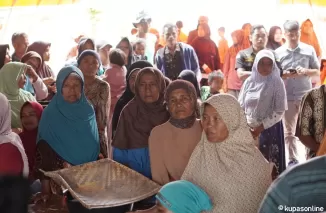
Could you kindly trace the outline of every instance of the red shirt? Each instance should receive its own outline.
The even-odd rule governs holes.
[[[17,147],[10,143],[3,143],[5,144],[0,144],[0,174],[20,175],[22,174],[24,165],[22,157],[20,152]]]

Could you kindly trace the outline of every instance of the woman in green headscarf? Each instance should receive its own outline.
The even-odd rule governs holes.
[[[36,101],[35,97],[29,92],[23,90],[26,83],[26,72],[28,65],[18,62],[11,62],[4,65],[0,70],[0,93],[4,94],[10,102],[11,106],[11,127],[16,130],[21,129],[20,115],[20,111],[23,104],[27,101]]]

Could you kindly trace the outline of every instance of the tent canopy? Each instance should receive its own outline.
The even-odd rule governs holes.
[[[306,4],[320,6],[325,6],[326,8],[326,0],[280,0],[280,4]]]
[[[45,6],[56,5],[69,4],[73,4],[79,1],[80,0],[0,0],[0,7],[4,7],[23,6]]]

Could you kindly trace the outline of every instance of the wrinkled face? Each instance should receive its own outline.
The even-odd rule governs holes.
[[[171,27],[169,28],[165,28],[164,33],[164,38],[166,42],[166,45],[169,47],[173,47],[177,42],[178,32],[176,28],[175,27]]]
[[[290,45],[293,46],[293,47],[298,45],[300,36],[300,32],[297,30],[293,30],[291,31],[285,31],[285,37],[287,41],[287,43],[288,41]]]
[[[120,42],[117,48],[121,49],[125,54],[127,56],[126,59],[127,60],[130,53],[130,50],[128,42],[124,41]]]
[[[304,22],[302,29],[304,33],[309,34],[313,33],[313,26],[311,22],[309,21],[305,21],[307,22]]]
[[[30,58],[24,63],[30,65],[36,72],[37,70],[40,65],[40,63],[39,59],[35,58]]]
[[[198,31],[198,37],[205,37],[206,34],[205,31],[202,26],[199,26],[198,29],[197,33]]]
[[[28,104],[24,106],[21,112],[21,122],[24,128],[25,129],[29,131],[33,130],[37,128],[39,123],[39,118],[38,120],[37,114],[34,108],[29,104]]]
[[[255,29],[255,30],[251,36],[250,34],[250,40],[255,48],[261,49],[265,48],[268,38],[266,30],[263,28],[259,28],[261,29]]]
[[[100,65],[96,57],[91,55],[88,55],[83,58],[80,63],[79,68],[83,73],[85,77],[92,77],[96,76],[98,70]]]
[[[274,37],[275,42],[277,42],[281,43],[282,41],[282,30],[281,29],[277,29],[275,32]]]
[[[214,92],[218,92],[222,89],[223,83],[223,79],[219,77],[214,77],[209,83],[209,85]]]
[[[16,53],[22,54],[26,54],[25,53],[29,44],[28,37],[26,36],[21,36],[17,38],[16,39],[13,43],[13,47],[14,47]]]
[[[66,78],[63,84],[62,91],[61,90],[63,98],[66,102],[71,103],[77,102],[80,98],[82,93],[82,82],[80,77],[76,74],[71,73],[67,78]]]
[[[202,118],[202,126],[205,133],[208,141],[213,143],[222,142],[228,137],[229,133],[228,129],[225,123],[214,107],[208,104],[206,104],[204,110]]]
[[[50,46],[48,46],[43,54],[43,60],[45,61],[49,61],[50,59]]]
[[[273,66],[273,61],[269,58],[265,57],[261,59],[260,60],[258,63],[258,72],[263,76],[267,76],[271,74]]]
[[[149,103],[153,103],[157,101],[159,98],[159,86],[156,77],[153,73],[146,73],[142,75],[139,82],[139,86],[138,91],[139,89],[139,95],[142,101],[149,104]]]
[[[139,44],[141,43],[137,44],[134,51],[135,51],[136,55],[139,55],[144,56],[145,52],[145,45],[143,44]]]
[[[6,53],[4,60],[4,64],[11,62],[11,58],[9,50],[9,48],[7,48]]]
[[[18,77],[17,83],[19,88],[22,89],[23,89],[26,83],[27,78],[26,80],[25,70],[22,75],[21,73],[21,75]]]
[[[172,118],[177,119],[184,119],[194,114],[195,109],[194,108],[194,102],[197,100],[192,100],[191,96],[190,95],[186,90],[182,89],[177,89],[173,91],[172,91],[170,95],[169,96],[168,105],[168,109]]]
[[[129,82],[130,90],[133,91],[131,92],[135,94],[135,82],[137,75],[138,74],[140,70],[136,70],[138,71],[134,71],[129,78]]]

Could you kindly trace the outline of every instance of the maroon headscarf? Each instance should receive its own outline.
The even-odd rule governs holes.
[[[37,138],[38,128],[29,131],[27,130],[23,127],[23,132],[19,134],[20,137],[22,141],[28,160],[30,174],[30,178],[33,179],[33,171],[35,163],[36,147]],[[20,111],[20,118],[22,118],[22,116],[23,108],[29,105],[35,110],[38,120],[40,120],[42,115],[43,109],[42,105],[37,102],[25,102],[22,107]]]
[[[170,117],[165,105],[164,100],[164,96],[166,88],[166,82],[162,72],[155,68],[148,67],[141,70],[138,74],[136,78],[135,87],[135,96],[126,106],[121,113],[115,135],[113,141],[113,146],[119,149],[128,149],[143,148],[148,147],[148,139],[153,128],[168,121],[169,117]],[[155,103],[148,104],[141,100],[139,93],[140,81],[143,75],[149,73],[153,74],[156,78],[159,89],[159,98]]]
[[[42,60],[42,64],[41,66],[37,72],[39,76],[43,79],[44,78],[50,77],[54,77],[54,74],[52,70],[44,61],[43,56],[46,51],[47,48],[51,46],[51,45],[52,44],[41,41],[38,41],[33,43],[28,47],[26,52],[32,51],[36,52],[41,56]]]

